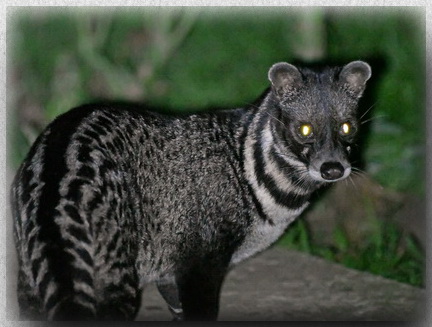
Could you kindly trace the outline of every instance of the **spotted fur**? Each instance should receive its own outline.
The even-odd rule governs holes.
[[[268,75],[272,86],[256,104],[245,108],[190,115],[162,115],[139,107],[109,104],[89,105],[73,109],[52,122],[35,142],[17,174],[12,189],[12,204],[15,222],[14,232],[19,261],[18,296],[22,319],[64,320],[75,319],[133,319],[139,309],[141,292],[146,284],[155,281],[176,319],[217,319],[219,294],[226,271],[235,264],[263,250],[275,242],[290,224],[307,206],[312,193],[330,180],[315,176],[324,163],[337,161],[344,169],[342,179],[349,173],[348,146],[353,140],[339,137],[336,128],[341,121],[349,120],[356,127],[356,104],[370,75],[369,65],[355,61],[342,68],[329,69],[318,73],[283,63],[272,67]],[[296,125],[303,120],[315,125],[317,135],[312,143],[298,139]]]

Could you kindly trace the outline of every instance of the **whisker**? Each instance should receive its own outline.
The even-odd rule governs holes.
[[[349,176],[348,177],[348,178],[351,183],[357,192],[358,190],[358,188],[353,179],[351,175]]]
[[[272,118],[279,122],[283,127],[288,128],[281,120],[277,118],[269,112],[266,111],[265,113]]]
[[[352,171],[353,174],[360,175],[365,175],[366,177],[367,173],[367,172],[362,170],[359,168],[355,167],[351,167]]]
[[[343,182],[345,186],[349,186],[347,185],[348,183],[348,179],[352,178],[351,177],[351,175],[349,175],[348,178],[344,179]]]
[[[264,111],[264,113],[274,119],[280,123],[286,128],[288,128],[286,124],[284,123],[279,119],[273,115],[268,111]],[[260,109],[260,107],[252,103],[250,103],[246,102],[245,104],[254,108],[259,109]]]
[[[247,106],[254,107],[252,108],[259,109],[260,107],[252,103],[246,102],[242,103]]]
[[[378,102],[376,102],[370,106],[362,115],[359,119],[361,122],[361,120],[371,109],[375,107]]]
[[[371,121],[373,121],[373,120],[387,117],[387,115],[378,115],[380,116],[375,116],[368,119],[360,122],[361,126],[362,125]]]

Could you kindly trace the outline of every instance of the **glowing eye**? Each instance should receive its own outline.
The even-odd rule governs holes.
[[[300,134],[303,136],[310,136],[312,133],[312,126],[309,124],[305,124],[300,126]]]
[[[341,129],[343,134],[349,134],[351,131],[351,125],[348,123],[343,123]]]

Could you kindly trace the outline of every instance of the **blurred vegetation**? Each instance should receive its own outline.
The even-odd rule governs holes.
[[[390,222],[385,223],[376,217],[369,217],[370,221],[374,224],[375,229],[369,236],[367,240],[364,244],[357,244],[349,240],[347,232],[340,227],[336,228],[333,234],[333,245],[322,245],[312,241],[310,232],[307,223],[301,219],[297,220],[288,230],[285,236],[279,240],[277,244],[292,249],[308,253],[317,256],[342,264],[347,267],[368,272],[415,286],[420,287],[425,287],[425,254],[421,246],[414,237],[403,232],[394,224]]]
[[[424,15],[415,9],[365,7],[352,9],[317,8],[303,9],[287,7],[273,8],[176,8],[135,7],[108,9],[61,8],[41,9],[11,9],[8,18],[8,117],[9,157],[12,168],[16,168],[41,130],[54,118],[72,107],[99,99],[145,101],[158,106],[174,108],[186,111],[209,107],[227,107],[243,106],[257,98],[268,85],[267,70],[273,63],[283,61],[304,63],[333,62],[341,64],[360,59],[369,61],[374,72],[371,85],[367,92],[372,102],[368,104],[370,111],[363,117],[367,138],[364,145],[364,170],[384,187],[395,191],[424,196],[425,132],[424,124],[425,110],[425,46]],[[343,236],[339,236],[339,249],[335,252],[320,253],[325,257],[362,269],[371,252],[379,254],[384,243],[380,240],[387,232],[381,229],[369,247],[357,251],[363,253],[359,262],[346,253]],[[393,250],[394,260],[402,260],[398,250]],[[414,285],[421,285],[416,277],[407,277]],[[418,257],[414,249],[407,263]],[[293,229],[293,233],[300,233],[298,227]],[[404,266],[402,275],[410,269]],[[392,234],[395,240],[401,235]]]

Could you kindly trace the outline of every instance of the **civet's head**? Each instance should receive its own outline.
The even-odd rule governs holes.
[[[341,68],[331,68],[318,72],[299,68],[284,62],[273,65],[269,70],[268,77],[271,83],[273,107],[275,111],[270,114],[275,118],[272,122],[274,132],[287,152],[295,155],[296,159],[306,166],[309,177],[318,182],[334,182],[345,178],[351,173],[351,165],[348,158],[360,125],[357,119],[357,104],[365,88],[367,80],[371,77],[371,68],[367,63],[360,61],[353,61]]]

